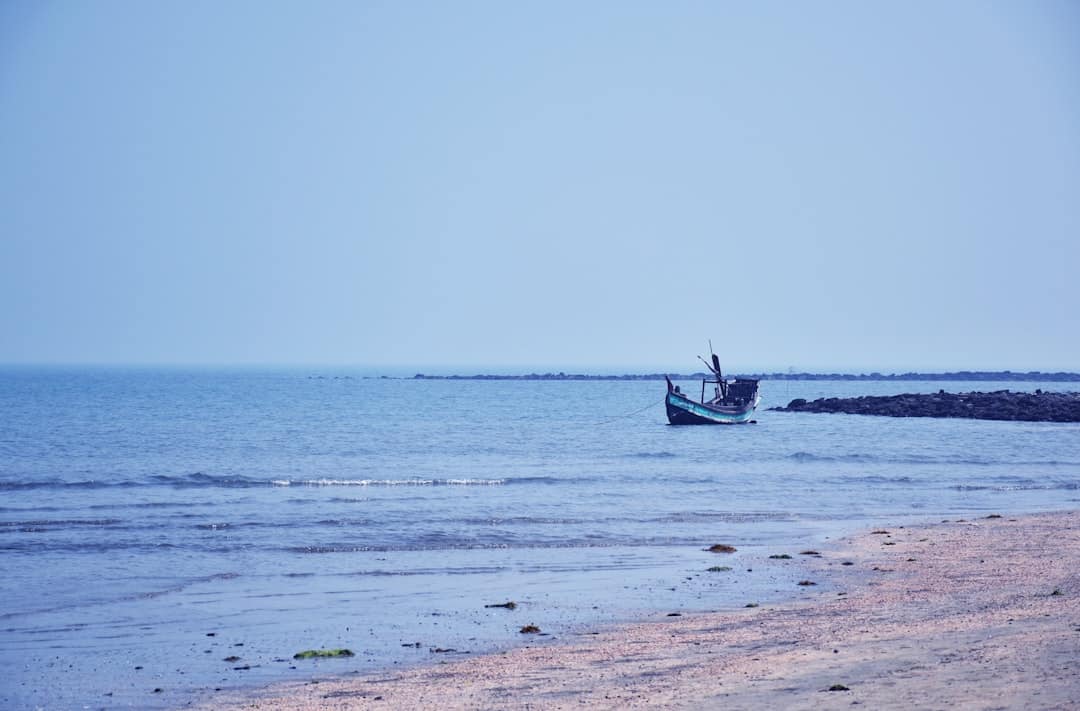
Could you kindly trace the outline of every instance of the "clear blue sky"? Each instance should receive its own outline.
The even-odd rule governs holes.
[[[1071,1],[993,2],[145,2],[6,0],[0,4],[0,363],[278,363],[527,368],[692,369],[710,337],[729,369],[1080,369],[1080,5]]]

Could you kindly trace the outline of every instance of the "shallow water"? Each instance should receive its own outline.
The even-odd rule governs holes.
[[[1080,425],[813,415],[763,411],[794,398],[966,390],[1074,390],[1076,383],[763,382],[758,425],[669,428],[662,409],[663,382],[414,381],[364,378],[353,371],[10,369],[0,372],[0,638],[6,674],[0,701],[5,708],[176,707],[210,690],[428,661],[520,643],[519,626],[533,622],[555,638],[607,623],[677,611],[730,608],[797,595],[798,561],[768,561],[769,552],[797,552],[862,525],[1071,508],[1080,500]],[[292,653],[315,647],[350,647],[357,657],[293,662]],[[740,551],[724,557],[701,550],[713,542],[733,543]],[[519,603],[514,611],[483,607],[508,600]],[[732,571],[707,573],[717,563]]]

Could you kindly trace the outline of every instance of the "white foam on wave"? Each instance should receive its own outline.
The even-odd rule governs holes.
[[[447,479],[443,480],[429,479],[403,479],[399,480],[387,479],[334,479],[324,478],[322,479],[300,480],[296,481],[288,480],[274,480],[270,483],[275,486],[289,486],[296,485],[321,487],[328,486],[431,486],[439,485],[460,486],[494,486],[506,484],[506,479]]]

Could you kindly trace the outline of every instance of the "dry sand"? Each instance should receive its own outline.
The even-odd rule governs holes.
[[[858,707],[873,709],[1080,709],[1080,511],[1009,518],[990,518],[860,533],[826,550],[811,563],[811,578],[831,583],[815,602],[677,617],[663,622],[638,624],[558,642],[378,675],[279,686],[241,698],[214,698],[210,708],[308,709],[487,708],[494,709],[623,708],[826,709]]]

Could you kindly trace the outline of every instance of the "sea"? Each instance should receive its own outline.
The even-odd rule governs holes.
[[[722,427],[670,427],[663,411],[663,381],[442,380],[374,377],[358,369],[0,368],[0,707],[7,709],[182,708],[222,693],[427,664],[524,645],[556,644],[614,624],[773,603],[824,593],[800,585],[802,554],[860,529],[1077,508],[1080,497],[1080,425],[768,412],[794,398],[975,390],[1077,390],[1077,383],[836,381],[763,381],[756,424]],[[351,657],[293,659],[303,650],[349,648]],[[733,554],[705,550],[717,542],[737,548]],[[701,383],[686,380],[681,387],[694,394]]]

